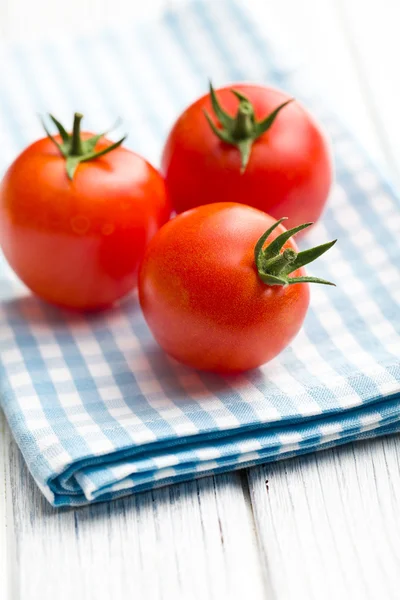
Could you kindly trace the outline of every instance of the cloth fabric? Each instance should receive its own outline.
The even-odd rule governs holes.
[[[304,90],[297,72],[284,63],[266,33],[262,19],[238,2],[226,0],[219,2],[190,2],[134,29],[127,26],[95,35],[44,41],[39,45],[15,45],[1,49],[0,106],[0,158],[2,171],[25,145],[42,135],[36,114],[51,111],[66,123],[76,109],[87,115],[86,128],[100,130],[122,114],[129,136],[127,145],[158,163],[164,137],[179,111],[206,90],[209,76],[216,86],[232,81],[253,80],[285,88],[322,118],[334,143],[337,181],[323,219],[301,243],[305,248],[338,237],[337,245],[308,269],[311,274],[337,282],[336,288],[313,285],[311,307],[300,335],[280,356],[260,369],[230,378],[196,372],[177,363],[162,352],[147,329],[134,294],[113,309],[89,316],[72,313],[42,303],[28,292],[2,260],[0,267],[0,401],[15,439],[37,484],[53,506],[76,505],[115,498],[132,492],[302,454],[359,439],[400,431],[400,241],[400,205],[389,185],[361,153],[341,124]]]

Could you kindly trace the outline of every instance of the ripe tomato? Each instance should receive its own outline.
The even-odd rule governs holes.
[[[300,329],[309,303],[309,282],[330,283],[322,280],[306,276],[303,267],[326,251],[334,242],[298,253],[291,236],[311,224],[306,224],[289,231],[269,215],[249,207],[233,203],[217,203],[196,208],[182,214],[168,223],[157,233],[148,247],[139,274],[139,297],[144,316],[155,338],[163,349],[174,358],[194,368],[219,372],[239,372],[256,367],[272,359],[287,346]]]
[[[210,85],[210,94],[203,96],[186,109],[178,119],[169,135],[163,152],[162,167],[166,180],[167,189],[173,206],[178,213],[200,205],[227,200],[249,205],[264,211],[277,218],[283,214],[288,216],[290,226],[295,226],[306,221],[316,221],[319,217],[327,199],[332,179],[332,165],[327,141],[319,126],[305,109],[282,91],[260,85],[238,84],[215,91]]]
[[[81,115],[75,115],[74,135],[70,136],[55,119],[61,135],[54,138],[49,136],[34,143],[22,152],[8,170],[0,187],[0,243],[5,256],[16,273],[30,289],[45,300],[67,307],[79,309],[95,309],[107,306],[126,294],[136,285],[138,268],[149,240],[169,217],[170,209],[162,176],[140,156],[120,146],[122,140],[114,144],[102,136],[80,135],[79,126]]]

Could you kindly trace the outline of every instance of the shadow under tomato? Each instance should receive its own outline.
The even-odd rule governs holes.
[[[47,303],[32,294],[6,301],[1,304],[3,318],[22,339],[24,344],[37,344],[37,340],[31,339],[32,335],[44,336],[38,339],[46,339],[47,334],[56,335],[61,343],[63,336],[72,334],[84,341],[86,334],[103,335],[104,331],[109,335],[130,335],[129,330],[141,343],[134,351],[124,350],[125,359],[132,374],[139,383],[141,379],[148,382],[149,376],[148,369],[141,364],[140,355],[147,359],[152,373],[165,395],[171,402],[200,401],[217,396],[223,399],[249,384],[249,380],[255,382],[260,376],[260,371],[256,369],[240,374],[217,374],[192,369],[180,363],[166,354],[152,337],[141,314],[137,294],[133,293],[106,310],[94,312],[81,312],[58,307]],[[127,372],[121,375],[119,363],[116,368],[118,376],[128,378]]]
[[[6,321],[13,325],[17,325],[19,321],[21,324],[25,323],[29,327],[30,324],[36,325],[51,326],[57,328],[65,326],[90,326],[106,322],[110,323],[110,319],[119,315],[133,315],[139,311],[139,304],[136,292],[132,293],[120,301],[111,306],[95,311],[82,311],[61,307],[48,303],[33,295],[28,295],[1,302],[1,308]]]
[[[262,377],[260,369],[253,369],[244,373],[228,374],[219,374],[193,369],[182,364],[170,357],[157,345],[155,341],[151,340],[144,348],[144,353],[151,367],[153,372],[164,391],[175,400],[186,400],[191,397],[197,400],[210,398],[215,395],[230,393],[234,390],[242,388],[248,385],[250,381],[255,382],[262,379]]]

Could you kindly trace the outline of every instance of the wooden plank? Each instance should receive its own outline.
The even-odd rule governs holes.
[[[5,575],[5,598],[8,600],[19,600],[20,596],[18,570],[19,572],[17,545],[17,540],[15,534],[14,512],[13,508],[12,477],[16,474],[12,472],[12,464],[10,458],[10,449],[14,447],[15,443],[12,437],[5,418],[1,412],[2,419],[3,435],[2,437],[3,443],[4,469],[5,493],[5,524],[6,534],[3,539],[3,550],[6,564]]]
[[[0,577],[0,599],[8,600],[9,596],[9,569],[8,542],[7,538],[11,531],[7,527],[7,496],[8,488],[6,478],[6,465],[7,461],[6,452],[6,440],[5,435],[6,429],[4,416],[0,408],[0,574],[5,574]]]
[[[265,598],[268,586],[261,572],[253,519],[248,498],[243,492],[240,475],[230,475],[178,486],[109,503],[81,509],[56,511],[48,505],[32,481],[18,450],[8,434],[3,438],[7,451],[8,503],[0,503],[0,536],[1,560],[6,561],[5,550],[13,559],[2,572],[7,574],[0,585],[7,585],[10,597],[52,599],[56,594],[59,599],[75,597],[81,600],[108,598],[175,599],[242,598],[248,594],[255,600]],[[75,26],[77,2],[55,10],[53,2],[38,0],[33,9],[23,0],[17,0],[0,7],[1,34],[9,39],[45,34],[62,24],[62,31]],[[132,3],[117,0],[112,7],[113,15],[124,12],[126,18],[137,17],[137,8],[133,12]],[[89,23],[82,11],[92,13],[94,5],[79,6],[81,24]],[[105,22],[109,20],[97,1],[95,13]],[[9,536],[3,534],[6,510]],[[0,588],[0,596],[6,598],[6,591]],[[22,12],[26,15],[22,21],[19,16]],[[29,32],[24,26],[29,21]]]
[[[343,447],[306,457],[264,466],[250,471],[249,482],[255,515],[265,560],[269,565],[277,598],[284,600],[303,598],[310,600],[348,598],[363,600],[381,598],[397,600],[400,581],[400,519],[398,509],[400,498],[400,474],[398,449],[399,435]],[[268,478],[268,491],[265,483]]]
[[[269,598],[261,569],[253,519],[242,488],[240,475],[236,474],[204,479],[122,499],[117,501],[77,509],[55,510],[50,507],[28,474],[23,460],[15,444],[10,444],[10,471],[18,567],[18,584],[21,600],[39,597],[43,600],[53,600],[55,595],[61,600],[71,599],[88,600],[139,598],[143,600],[193,600],[220,600],[224,598],[241,599],[247,596],[255,600]]]
[[[20,568],[15,586],[20,586],[21,599],[39,596],[45,600],[56,595],[67,598],[74,594],[77,599],[118,597],[163,598],[265,598],[252,527],[252,522],[238,476],[233,475],[170,488],[112,503],[73,511],[56,512],[49,508],[28,477],[15,446],[11,445],[10,475],[13,488],[13,503],[16,528],[16,550]],[[252,470],[249,475],[249,485],[265,564],[272,575],[276,598],[359,598],[395,598],[398,567],[398,522],[395,508],[399,501],[397,437]],[[315,78],[323,92],[373,156],[384,163],[386,149],[381,150],[380,124],[371,119],[371,106],[366,97],[369,89],[360,78],[359,65],[354,66],[354,55],[338,22],[338,15],[329,1],[304,0],[300,3],[285,0],[273,5],[275,14],[280,14],[283,28],[292,28],[293,44],[303,48],[311,79]],[[14,10],[10,29],[25,35],[17,14],[27,5],[21,1],[8,4]],[[46,24],[51,27],[55,18],[54,9]],[[266,493],[265,478],[270,479],[270,493]],[[50,14],[36,6],[36,14]],[[386,100],[383,86],[379,102]],[[394,115],[394,106],[384,114]],[[363,12],[371,8],[363,3]],[[381,63],[388,59],[382,53]]]
[[[355,445],[251,470],[248,474],[250,491],[264,563],[268,566],[276,597],[283,600],[299,599],[353,599],[398,598],[400,524],[396,509],[400,492],[397,436]],[[293,27],[293,37],[307,57],[308,71],[332,106],[374,159],[386,168],[392,163],[381,120],[377,119],[370,92],[376,94],[377,84],[370,81],[371,63],[356,53],[348,34],[355,31],[355,22],[360,33],[366,12],[374,11],[374,27],[382,18],[382,5],[377,2],[363,3],[359,0],[343,1],[341,9],[346,6],[346,23],[336,2],[329,0],[304,0],[300,3],[284,0],[273,8],[281,13],[282,20]],[[400,77],[395,70],[391,70],[391,85],[400,86]],[[390,93],[381,75],[379,94],[383,97]],[[376,62],[376,70],[380,69],[389,51],[388,47]],[[366,49],[373,35],[372,28],[364,36]],[[381,35],[368,52],[380,44]],[[398,133],[391,138],[391,144],[398,140]],[[268,492],[265,483],[268,478]]]

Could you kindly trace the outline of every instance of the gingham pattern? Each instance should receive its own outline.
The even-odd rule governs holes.
[[[332,136],[336,152],[337,184],[322,223],[307,236],[307,246],[338,237],[339,243],[309,271],[337,282],[338,288],[312,287],[312,306],[303,329],[291,347],[265,367],[231,380],[195,372],[172,361],[156,346],[140,314],[136,297],[132,297],[118,308],[91,317],[79,316],[45,305],[31,297],[3,263],[0,268],[0,312],[1,401],[9,423],[34,478],[49,501],[55,505],[75,505],[112,498],[138,490],[308,452],[357,439],[400,430],[400,372],[398,361],[400,346],[400,209],[391,189],[360,152],[334,118],[321,112],[320,103],[305,95],[300,76],[281,61],[253,18],[235,2],[190,3],[155,22],[145,23],[133,31],[128,27],[86,39],[48,41],[39,46],[2,49],[0,65],[0,160],[3,169],[24,146],[42,134],[35,114],[51,110],[66,122],[77,108],[88,115],[87,126],[99,130],[122,114],[130,135],[128,144],[157,163],[164,136],[179,110],[205,90],[210,75],[216,85],[246,79],[276,84],[300,98],[323,118]]]

